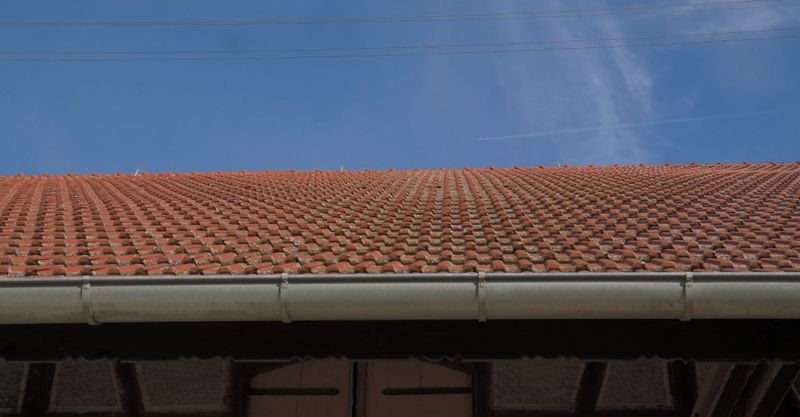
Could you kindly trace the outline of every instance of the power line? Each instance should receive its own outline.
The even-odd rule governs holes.
[[[211,49],[189,50],[60,50],[25,51],[0,50],[0,55],[13,55],[36,56],[53,55],[57,56],[64,55],[167,55],[172,54],[176,55],[229,54],[256,54],[298,52],[336,52],[377,51],[419,49],[451,49],[501,47],[512,46],[610,42],[655,39],[724,36],[765,33],[775,33],[800,31],[800,26],[750,29],[732,31],[698,32],[679,34],[660,34],[640,36],[632,36],[597,38],[583,38],[505,42],[468,43],[446,44],[391,45],[370,47],[333,47],[299,48],[245,49]]]
[[[117,21],[109,20],[60,21],[40,20],[18,21],[0,21],[0,27],[8,28],[13,27],[138,27],[225,26],[300,25],[366,24],[371,23],[445,22],[452,21],[466,21],[582,17],[653,14],[686,13],[714,11],[743,10],[770,7],[796,7],[800,6],[797,2],[778,2],[774,0],[734,0],[685,5],[645,6],[598,9],[576,9],[541,11],[520,11],[500,13],[479,13],[457,14],[359,17],[328,18],[264,19],[180,20],[123,20]]]
[[[21,57],[0,58],[0,62],[135,62],[158,61],[222,61],[226,60],[251,61],[273,60],[278,61],[313,59],[346,59],[369,58],[427,56],[472,55],[518,53],[553,52],[606,49],[613,49],[682,46],[773,40],[787,40],[800,38],[800,34],[785,36],[744,37],[725,39],[708,39],[689,41],[676,41],[616,44],[590,45],[567,47],[509,48],[457,51],[420,51],[395,53],[389,52],[383,53],[303,55],[275,55],[241,56],[231,55],[217,56],[167,56],[145,57],[140,56],[130,57],[65,57],[59,58]]]

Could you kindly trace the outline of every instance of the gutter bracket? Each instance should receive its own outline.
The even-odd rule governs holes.
[[[486,295],[485,291],[486,281],[486,273],[482,271],[478,273],[475,285],[476,285],[476,292],[478,307],[478,322],[485,322],[488,320],[488,316],[486,308]]]
[[[281,274],[281,280],[279,286],[278,296],[281,312],[281,321],[284,323],[291,323],[291,319],[289,311],[289,301],[288,297],[289,281],[289,273],[285,272]]]
[[[88,276],[84,276],[82,279],[80,295],[80,300],[82,305],[82,309],[87,322],[90,325],[99,325],[94,316],[92,305],[91,292],[91,284],[90,280]]]
[[[686,272],[683,283],[684,306],[683,313],[680,319],[682,321],[689,321],[692,319],[694,303],[694,287],[693,272]]]

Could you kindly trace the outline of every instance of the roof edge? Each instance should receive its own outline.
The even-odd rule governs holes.
[[[559,165],[547,166],[543,165],[529,166],[507,166],[451,167],[364,169],[348,169],[342,172],[341,168],[321,169],[250,170],[230,171],[155,171],[151,172],[135,170],[135,173],[111,172],[102,173],[98,172],[76,173],[52,173],[0,175],[0,178],[37,178],[60,177],[98,178],[115,177],[145,177],[150,176],[161,177],[195,175],[229,175],[262,173],[283,174],[300,174],[326,172],[331,173],[360,173],[393,172],[440,171],[500,170],[525,169],[551,170],[553,171],[569,169],[659,168],[705,167],[744,168],[765,167],[795,167],[800,169],[800,160],[796,161],[770,162],[693,162],[685,163],[637,164]]]

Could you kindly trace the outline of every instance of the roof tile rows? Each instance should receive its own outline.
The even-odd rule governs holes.
[[[290,172],[0,177],[0,276],[152,275],[310,273],[395,273],[491,271],[800,271],[800,163],[759,165],[737,164],[664,166],[332,172]]]

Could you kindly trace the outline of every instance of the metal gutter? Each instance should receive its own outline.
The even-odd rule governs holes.
[[[766,273],[491,273],[271,275],[217,276],[38,278],[0,278],[0,324],[162,322],[250,321],[405,320],[593,319],[800,319],[800,273],[788,272]]]

